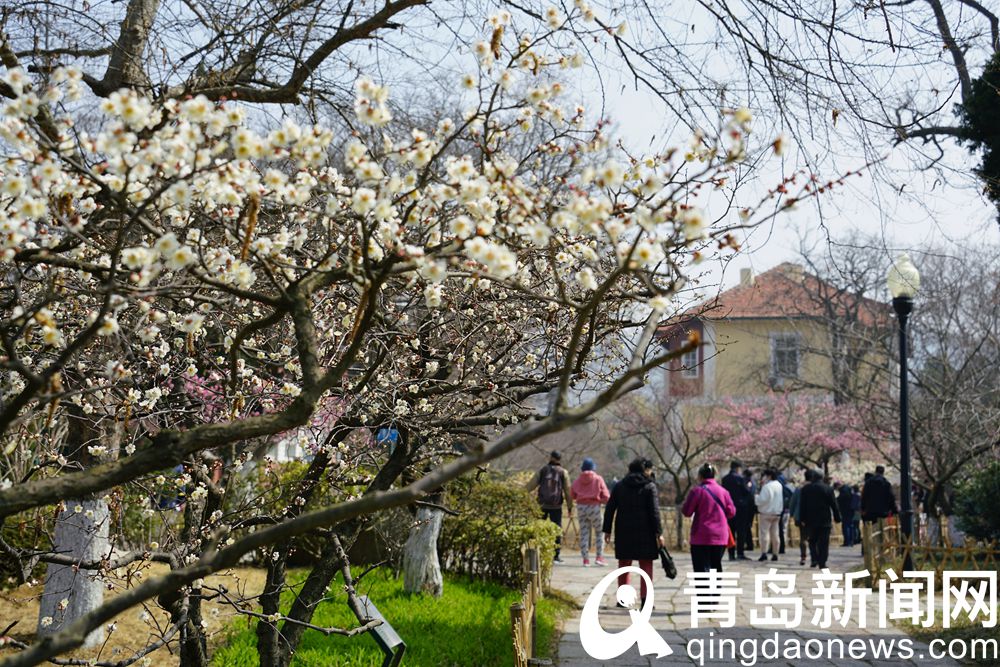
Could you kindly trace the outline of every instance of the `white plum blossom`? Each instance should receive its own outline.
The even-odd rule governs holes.
[[[534,32],[527,18],[502,10],[471,28],[479,32],[452,54],[460,61],[459,109],[449,118],[408,111],[406,124],[393,120],[387,87],[361,74],[354,83],[354,114],[332,128],[313,124],[298,110],[278,118],[236,98],[120,90],[86,103],[73,101],[92,92],[76,67],[38,73],[12,68],[2,74],[8,95],[0,100],[0,261],[15,287],[6,291],[9,369],[4,401],[25,395],[15,421],[30,433],[62,433],[67,414],[80,414],[96,428],[120,427],[123,437],[112,453],[95,439],[84,450],[108,467],[149,461],[148,444],[181,442],[185,471],[166,473],[174,459],[119,486],[152,497],[185,491],[193,503],[213,494],[218,478],[252,465],[278,479],[277,462],[256,456],[257,446],[283,442],[329,464],[321,472],[340,502],[356,493],[357,470],[376,461],[368,437],[329,438],[345,424],[360,435],[390,422],[420,435],[421,459],[434,466],[453,457],[475,422],[488,434],[537,416],[526,399],[568,367],[574,387],[593,364],[640,311],[669,315],[682,272],[711,252],[732,241],[726,234],[759,221],[758,209],[748,208],[737,227],[708,229],[715,202],[742,200],[707,193],[739,182],[726,150],[750,153],[750,112],[719,110],[719,132],[699,135],[691,146],[646,156],[625,153],[607,121],[585,107],[564,68],[581,67],[586,59],[576,34],[615,43],[618,20],[599,19],[586,1],[539,8]],[[281,492],[237,498],[215,511],[178,513],[179,524],[142,541],[184,563],[198,563],[206,543],[240,544],[255,512],[284,520],[305,494]],[[11,480],[36,465],[56,464],[44,476],[77,475],[52,438],[10,437]],[[616,358],[592,372],[597,383],[622,378],[629,365]],[[278,561],[286,554],[265,543],[259,552]],[[145,500],[139,512],[152,519],[161,511]],[[99,104],[97,122],[77,122]],[[129,501],[109,490],[115,504]]]
[[[588,267],[585,267],[577,273],[576,278],[579,283],[584,289],[591,290],[597,290],[598,284],[592,269]]]
[[[179,320],[177,327],[182,331],[193,334],[199,332],[202,328],[205,318],[205,316],[199,313],[189,313]]]
[[[442,288],[440,284],[431,284],[426,287],[424,292],[425,301],[428,308],[437,308],[441,306],[442,300]]]
[[[704,215],[700,209],[694,208],[690,208],[683,210],[680,216],[680,220],[684,237],[690,241],[698,240],[704,238],[706,231],[706,223]]]

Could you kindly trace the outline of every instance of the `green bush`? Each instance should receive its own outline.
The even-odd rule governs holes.
[[[954,508],[959,528],[972,537],[988,540],[1000,539],[1000,513],[986,510],[1000,506],[1000,462],[995,461],[978,469],[956,489]]]
[[[54,528],[56,509],[52,507],[45,507],[14,515],[6,520],[2,528],[2,538],[7,545],[24,553],[51,550],[50,537]],[[12,588],[21,584],[23,576],[40,580],[44,576],[45,564],[38,562],[30,572],[22,572],[20,563],[17,558],[5,552],[0,552],[0,589]]]
[[[498,667],[513,663],[509,609],[511,604],[520,599],[520,593],[493,584],[447,575],[442,598],[407,594],[402,589],[402,581],[381,569],[368,574],[358,585],[358,591],[369,596],[407,645],[403,663],[409,667],[446,667],[457,666]],[[293,667],[365,667],[381,664],[381,654],[372,638],[366,635],[352,637],[324,636],[319,633],[307,631],[291,663]],[[256,651],[256,637],[253,625],[241,620],[233,624],[227,643],[214,652],[213,667],[255,667],[259,664]],[[353,627],[359,624],[347,606],[342,587],[335,582],[330,588],[330,595],[318,605],[311,623],[322,626]],[[544,658],[553,643],[557,616],[565,611],[566,605],[558,600],[546,598],[540,601],[537,609],[538,653]],[[287,610],[292,596],[284,595],[282,609]],[[304,580],[304,573],[298,572],[292,579]]]
[[[547,580],[555,550],[555,539],[561,532],[556,525],[541,518],[541,513],[535,498],[521,487],[497,481],[463,479],[449,491],[448,505],[459,512],[458,516],[448,516],[443,523],[439,544],[439,554],[442,566],[446,570],[515,587],[523,583],[522,546],[531,543],[539,548],[543,579]]]
[[[310,466],[308,461],[295,460],[267,465],[258,464],[247,480],[247,496],[253,499],[254,504],[272,513],[278,514],[295,505],[295,499],[301,492],[301,482]],[[289,555],[289,563],[297,567],[316,563],[327,540],[314,533],[306,533],[293,539]],[[334,504],[343,499],[343,494],[334,489],[324,476],[313,491],[310,501],[302,508],[303,512]]]

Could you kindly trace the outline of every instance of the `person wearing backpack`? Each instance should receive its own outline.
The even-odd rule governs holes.
[[[537,498],[543,513],[544,517],[556,524],[560,529],[560,535],[556,537],[555,563],[564,563],[560,556],[563,503],[565,500],[568,518],[572,518],[573,512],[573,502],[570,492],[570,486],[567,472],[561,465],[561,454],[557,451],[551,451],[549,462],[538,471],[526,487],[529,491],[537,489]]]

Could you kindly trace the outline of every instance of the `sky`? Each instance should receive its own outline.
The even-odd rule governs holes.
[[[885,170],[895,187],[903,186],[903,196],[868,173],[848,179],[847,185],[817,201],[780,216],[774,223],[751,230],[745,237],[742,252],[730,262],[706,268],[710,276],[705,283],[717,280],[724,289],[739,283],[740,268],[751,268],[756,275],[784,261],[796,261],[802,240],[817,244],[828,238],[841,239],[852,231],[880,238],[890,256],[933,246],[957,252],[964,246],[997,242],[1000,237],[996,208],[981,195],[972,177],[944,182],[937,173],[916,169],[902,147],[886,154]],[[615,131],[629,148],[639,152],[662,149],[665,145],[662,115],[656,111],[659,103],[651,93],[639,89],[611,73],[606,75],[617,84],[604,86],[608,116],[616,120]],[[779,181],[802,158],[793,154],[780,161],[771,160],[749,187],[752,193]],[[946,159],[953,165],[975,165],[974,157],[962,148],[953,146],[946,150]],[[860,159],[839,161],[857,169],[865,163]],[[832,171],[821,176],[832,177],[840,174]]]

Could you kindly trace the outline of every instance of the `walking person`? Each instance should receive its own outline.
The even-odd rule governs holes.
[[[613,487],[604,512],[603,527],[606,542],[610,544],[613,527],[615,537],[614,548],[619,568],[631,566],[634,561],[638,561],[638,565],[653,581],[653,561],[659,557],[659,547],[664,546],[657,488],[653,480],[653,463],[648,459],[636,458],[628,465],[628,474]],[[641,609],[647,596],[645,579],[641,579]],[[629,573],[624,573],[618,577],[619,586],[629,584]]]
[[[752,552],[754,550],[753,535],[753,525],[756,508],[753,500],[758,490],[753,478],[753,471],[747,467],[743,472],[748,494],[748,501],[740,513],[737,519],[739,526],[739,531],[735,536],[738,545],[742,545],[744,553]]]
[[[582,473],[573,483],[571,489],[571,497],[575,501],[578,511],[580,548],[584,567],[590,567],[589,550],[592,534],[595,542],[596,558],[594,562],[597,566],[606,566],[603,556],[604,542],[602,538],[602,515],[601,506],[608,502],[610,493],[602,477],[596,473],[594,461],[588,457],[583,460],[581,467]]]
[[[829,548],[829,540],[833,521],[841,522],[839,507],[832,488],[824,482],[822,473],[815,470],[812,474],[812,480],[803,487],[801,491],[799,511],[801,520],[808,531],[810,550],[813,555],[812,567],[825,568],[827,563]]]
[[[731,535],[729,520],[736,515],[737,510],[728,491],[715,481],[716,471],[710,463],[705,463],[698,471],[698,485],[691,489],[682,507],[682,514],[687,517],[693,517],[689,542],[693,569],[696,572],[722,571],[722,558]]]
[[[755,497],[755,502],[759,515],[759,539],[762,553],[758,561],[767,561],[769,550],[772,562],[778,560],[777,552],[780,546],[779,529],[780,520],[784,505],[784,492],[776,471],[772,469],[766,469],[763,474],[764,483],[760,491]]]
[[[786,534],[788,519],[790,515],[790,506],[791,498],[794,492],[794,488],[780,471],[777,478],[782,487],[783,497],[783,508],[779,523],[779,529],[780,547],[778,553],[784,555],[786,546]]]
[[[862,519],[871,523],[898,513],[895,496],[891,484],[884,476],[885,468],[880,465],[875,468],[875,473],[865,481],[862,493]]]
[[[842,521],[841,528],[842,526],[843,547],[851,547],[855,544],[854,527],[853,492],[850,484],[842,484],[839,489],[837,497],[837,501],[841,516]]]
[[[853,519],[852,524],[852,532],[855,544],[861,544],[861,533],[860,529],[861,511],[862,504],[861,499],[861,491],[859,485],[852,486],[852,502],[851,506]]]
[[[805,565],[807,542],[808,541],[803,531],[800,516],[800,507],[801,487],[795,487],[789,505],[789,514],[793,523],[799,531],[799,539],[800,565]],[[808,471],[805,476],[808,480]]]
[[[544,517],[556,524],[560,529],[560,533],[556,539],[556,548],[553,563],[564,563],[560,556],[563,502],[566,504],[568,518],[572,518],[573,510],[573,501],[570,495],[570,486],[567,472],[561,465],[561,453],[553,450],[550,455],[549,462],[538,471],[526,487],[529,491],[537,488],[537,497]]]
[[[728,520],[729,526],[736,539],[736,545],[728,549],[729,560],[746,560],[745,549],[744,526],[748,524],[745,517],[749,514],[752,522],[751,508],[753,503],[753,497],[750,489],[752,485],[747,480],[742,473],[742,463],[738,460],[733,460],[730,465],[730,472],[722,478],[721,485],[729,494],[736,509],[735,515]]]

